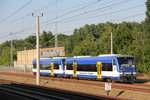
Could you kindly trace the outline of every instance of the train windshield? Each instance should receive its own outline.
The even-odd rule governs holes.
[[[120,69],[135,69],[134,58],[132,57],[118,57],[118,61]]]

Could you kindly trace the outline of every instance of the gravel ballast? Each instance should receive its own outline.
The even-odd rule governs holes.
[[[94,95],[107,96],[107,94],[104,87],[93,86],[82,84],[69,83],[61,81],[49,80],[45,80],[41,79],[41,86],[44,86],[48,87],[61,89],[66,90],[74,91],[76,92],[89,93]],[[127,99],[134,100],[150,100],[150,93],[148,93],[133,91],[126,90],[116,89],[112,88],[109,94],[109,96],[114,97]],[[35,78],[30,78],[15,76],[4,75],[0,75],[0,79],[2,79],[18,82],[31,84],[35,84],[36,82]]]

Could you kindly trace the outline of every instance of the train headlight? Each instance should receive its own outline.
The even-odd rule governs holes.
[[[133,70],[135,67],[135,65],[132,65]]]

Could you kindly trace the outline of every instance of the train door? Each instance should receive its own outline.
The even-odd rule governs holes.
[[[97,62],[97,78],[100,79],[102,78],[102,74],[101,76],[102,72],[102,63],[101,62]]]
[[[54,76],[54,64],[55,63],[51,62],[51,76]]]
[[[112,73],[113,71],[112,75],[113,74],[112,76],[114,77],[118,75],[117,73],[117,69],[115,61],[115,59],[113,59],[112,62]]]
[[[77,77],[77,72],[76,74],[77,69],[77,65],[76,62],[73,62],[73,77]]]

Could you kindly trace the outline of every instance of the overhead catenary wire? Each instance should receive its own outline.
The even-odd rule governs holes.
[[[71,11],[57,17],[57,19],[63,17],[69,14],[75,13],[74,12],[76,12],[91,6],[103,0],[97,0],[96,2],[92,2],[91,3],[85,6],[81,7]],[[46,21],[46,22],[42,22],[41,24],[48,22],[48,21],[53,21],[53,20],[56,20],[56,18],[53,18]],[[115,5],[120,4],[120,3],[127,2],[128,0],[121,1],[121,2],[115,3]],[[111,2],[107,2],[100,5],[104,5],[112,2],[112,1]],[[84,12],[83,14],[81,14],[82,16],[83,14],[88,14]],[[93,11],[90,11],[90,13],[93,12],[94,10]],[[102,9],[103,7],[101,7]],[[97,10],[99,10],[98,8]],[[113,6],[114,6],[114,3]],[[77,16],[79,16],[77,15]],[[111,6],[112,6],[112,5]],[[88,12],[89,13],[89,12]],[[79,14],[80,15],[80,14]],[[76,16],[75,16],[76,17]]]
[[[119,5],[122,4],[128,1],[129,0],[125,0],[115,3],[112,4],[107,6],[98,8],[98,9],[86,12],[87,13],[84,12],[74,16],[62,19],[58,21],[56,21],[57,23],[62,21],[70,19],[84,15],[86,15],[86,14],[94,12],[100,10],[112,7],[117,5],[121,6]],[[54,19],[51,19],[47,21],[40,23],[42,24],[46,23],[46,22],[55,20],[56,18],[52,18]],[[89,5],[85,6],[84,8],[88,6]],[[57,18],[58,18],[62,17],[60,16],[58,17]],[[68,14],[63,14],[66,15]],[[71,14],[70,12],[69,14]]]
[[[111,21],[118,21],[131,18],[140,16],[144,14],[145,13],[138,13],[140,14],[136,14],[131,16],[121,18],[119,19],[115,19]]]
[[[10,34],[9,34],[7,35],[6,35],[2,37],[0,37],[0,42],[3,42],[1,41],[7,38],[10,37]]]
[[[71,17],[65,18],[61,20],[57,21],[58,22],[64,21],[70,19],[84,15],[88,13],[90,13],[100,10],[107,8],[109,8],[115,6],[124,2],[128,1],[129,0],[126,0],[112,4],[108,6],[102,7],[95,10],[90,11],[85,13],[84,12],[82,13]]]
[[[19,20],[23,19],[23,21],[25,17],[27,17],[31,16],[31,13],[35,12],[33,13],[37,12],[41,11],[39,10],[46,8],[47,7],[51,7],[55,5],[56,5],[56,0],[55,0],[51,2],[50,2],[47,4],[43,6],[37,10],[34,11],[23,16],[16,19],[11,22],[12,23],[13,23]],[[61,0],[57,3],[60,3],[64,1],[65,0]],[[8,32],[7,32],[8,34],[11,30]],[[30,21],[30,23],[31,23],[31,22]],[[16,27],[17,27],[17,26],[16,25]]]
[[[49,19],[48,21],[50,21],[55,20],[59,18],[63,17],[67,15],[81,10],[85,8],[95,4],[99,2],[99,0],[95,2],[93,2],[83,7],[81,7],[66,13],[56,17],[56,18]],[[44,22],[48,22],[46,21],[41,23],[41,24],[46,23]]]
[[[53,2],[49,2],[49,3],[43,6],[37,10],[35,10],[27,14],[13,20],[12,23],[24,18],[28,16],[31,16],[31,14],[37,12],[46,7],[48,7],[46,5],[50,6],[54,6],[54,4],[52,5],[49,4],[54,3],[55,3],[55,0]]]
[[[75,17],[78,17],[78,16],[84,15],[86,13],[79,14],[72,17],[66,18],[58,21],[56,22],[61,22],[61,21],[68,20],[68,19],[71,19]],[[101,7],[101,9],[106,8],[110,6],[114,6],[114,5],[117,5],[124,2],[127,2],[128,0],[124,0],[124,1],[119,2],[112,4],[108,6],[105,6],[105,7]],[[88,7],[98,2],[93,2],[91,4],[89,4],[79,9],[78,10],[85,8],[85,7]],[[58,16],[57,19],[64,16],[68,14],[71,14],[71,12]],[[55,20],[56,18],[53,18],[54,19],[48,20],[48,21],[42,22],[40,23],[40,25],[44,24],[46,22],[47,23],[48,21]],[[28,28],[28,31],[29,29],[35,29],[35,26],[32,26]],[[77,9],[75,10],[74,11],[76,12],[77,11]],[[100,8],[96,10],[100,10]],[[19,33],[19,32],[15,32],[15,33]],[[88,11],[86,14],[89,13]],[[52,22],[52,23],[55,23],[55,22]],[[21,31],[21,32],[25,31],[23,30],[23,31]],[[92,12],[91,10],[90,13]],[[92,10],[95,11],[95,10]],[[98,1],[99,2],[99,1]],[[73,12],[73,11],[72,11]],[[48,25],[48,24],[47,24]],[[34,27],[34,28],[33,28]]]
[[[23,41],[26,43],[32,46],[36,46],[35,45],[30,43],[26,41]],[[11,35],[15,36],[13,37],[20,38],[14,34]]]
[[[141,4],[133,7],[131,7],[124,9],[112,12],[112,14],[117,13],[131,9],[133,9],[144,5],[145,4]],[[99,15],[91,17],[88,17],[80,20],[88,20],[90,18],[98,17],[108,15],[111,13],[107,13],[105,14]],[[48,24],[40,25],[40,27],[44,26],[43,27],[46,25],[53,24],[56,22],[52,22]],[[35,29],[35,26],[31,27],[29,27],[28,30],[31,29]],[[64,22],[76,21],[74,20],[78,20],[80,19],[77,19],[73,20],[66,21]],[[63,21],[62,19],[61,21],[57,21],[59,22]],[[25,31],[24,29],[23,31]],[[17,33],[19,33],[18,31]]]
[[[29,2],[20,8],[16,11],[11,14],[2,20],[0,22],[1,23],[5,21],[17,13],[28,5],[34,0],[30,0]]]
[[[66,21],[63,22],[69,22],[79,20],[87,20],[91,18],[94,18],[108,15],[117,13],[122,12],[129,10],[134,9],[138,7],[144,6],[146,4],[142,4],[132,7],[127,8],[119,10],[109,13],[107,13],[99,15],[89,17],[81,18],[74,19]]]
[[[36,28],[35,26],[32,27],[31,25],[29,28],[28,26],[26,30],[25,28],[22,32],[24,32],[28,30],[32,30]],[[44,26],[46,24],[42,24],[39,26]],[[52,24],[54,22],[47,24],[46,25]],[[84,19],[86,20],[86,16]],[[61,22],[63,21],[57,20]],[[20,32],[19,30],[18,33]],[[66,19],[68,20],[70,19]],[[125,1],[126,0],[124,0],[124,1]],[[88,11],[87,10],[87,12],[88,12]],[[113,12],[112,13],[113,15]],[[104,15],[103,14],[103,16],[104,16]],[[93,18],[94,18],[94,17],[93,16]],[[64,19],[64,21],[65,21],[65,20]],[[70,21],[68,21],[68,22],[69,22]],[[15,33],[16,33],[16,32],[15,31]]]

